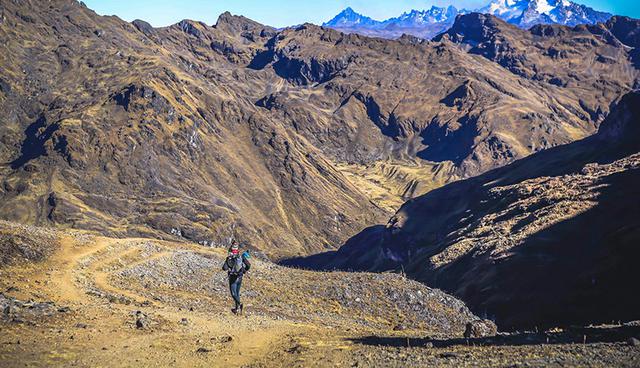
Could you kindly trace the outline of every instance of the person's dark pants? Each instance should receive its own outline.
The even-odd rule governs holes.
[[[240,292],[242,281],[242,276],[236,275],[229,275],[229,281],[230,291],[233,298],[235,302],[235,309],[238,310],[241,304],[240,297]]]

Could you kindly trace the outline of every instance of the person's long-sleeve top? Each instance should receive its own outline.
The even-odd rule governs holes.
[[[234,264],[234,256],[228,256],[225,261],[222,267],[223,272],[224,271],[229,271],[233,268]],[[247,257],[241,256],[243,261],[244,265],[243,271],[241,272],[240,276],[251,269],[251,264]]]

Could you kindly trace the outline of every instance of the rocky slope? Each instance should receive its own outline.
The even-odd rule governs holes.
[[[384,220],[399,203],[450,181],[475,175],[544,149],[592,135],[618,96],[634,87],[638,75],[630,46],[633,32],[622,28],[614,35],[607,24],[578,28],[548,27],[525,31],[492,17],[463,16],[452,29],[466,29],[470,38],[445,33],[437,43],[406,38],[396,41],[373,39],[308,25],[278,31],[245,18],[222,14],[215,27],[188,20],[158,30],[139,20],[129,24],[115,17],[101,17],[74,0],[57,0],[45,6],[36,1],[2,2],[0,36],[4,51],[0,56],[0,142],[0,217],[25,223],[49,224],[97,230],[110,235],[147,235],[182,238],[222,246],[235,237],[276,258],[329,250],[366,226]]]
[[[82,231],[60,231],[0,221],[0,244],[18,244],[23,253],[0,265],[0,364],[4,367],[132,366],[208,367],[222,365],[232,367],[310,367],[340,366],[391,367],[414,366],[456,367],[490,367],[510,365],[561,366],[602,366],[633,367],[640,359],[640,349],[632,344],[640,329],[638,324],[548,330],[543,333],[499,333],[495,336],[495,325],[488,321],[480,321],[458,300],[438,290],[393,274],[344,273],[340,272],[322,273],[291,269],[254,259],[252,269],[243,280],[244,316],[231,314],[226,277],[220,267],[225,251],[182,242],[159,241],[154,239],[113,239]],[[48,245],[46,253],[40,253],[43,244]]]
[[[39,273],[32,268],[67,260],[74,273],[67,282],[89,296],[116,304],[159,307],[153,304],[171,305],[182,310],[206,312],[214,308],[222,312],[231,307],[226,271],[222,271],[226,250],[203,247],[195,244],[163,242],[150,239],[118,239],[102,238],[90,232],[74,231],[67,234],[56,230],[0,221],[0,246],[20,244],[21,254],[0,260],[0,270],[14,276],[33,272],[35,278]],[[286,268],[258,258],[251,257],[252,268],[244,280],[243,294],[250,314],[305,323],[390,331],[396,328],[427,331],[443,336],[462,336],[467,323],[479,321],[462,302],[440,291],[394,274],[359,274],[340,272],[324,273]],[[10,290],[20,297],[25,295],[17,278],[7,278],[0,286],[0,291]],[[474,335],[480,337],[495,334],[495,325],[486,321],[488,330]],[[51,276],[50,282],[43,285],[45,290],[56,285],[56,276],[65,277],[69,274]],[[12,302],[0,293],[0,310]],[[19,317],[25,308],[18,307],[8,317]],[[63,293],[60,298],[69,298]]]
[[[548,150],[471,179],[450,184],[406,203],[386,225],[369,228],[349,241],[335,254],[327,254],[306,260],[307,265],[315,263],[331,267],[373,270],[402,270],[412,277],[450,292],[464,300],[478,313],[490,316],[503,328],[556,324],[588,323],[639,318],[640,299],[633,291],[639,275],[634,262],[640,254],[636,245],[640,237],[640,147],[638,139],[640,132],[640,94],[636,92],[625,95],[600,127],[598,134],[578,142]]]
[[[254,258],[250,272],[244,278],[243,293],[246,311],[244,316],[235,316],[229,311],[230,301],[226,273],[220,269],[227,252],[193,244],[166,242],[149,239],[111,239],[80,231],[64,232],[0,221],[0,244],[20,243],[20,249],[32,251],[0,263],[0,273],[4,276],[0,282],[0,326],[3,330],[0,347],[0,364],[7,366],[23,365],[62,366],[81,360],[83,365],[95,365],[95,351],[107,344],[110,350],[129,351],[126,365],[136,365],[132,358],[163,362],[168,354],[186,365],[199,355],[216,360],[220,343],[227,349],[226,356],[233,357],[232,366],[242,366],[236,355],[246,354],[252,360],[268,353],[257,349],[253,344],[264,347],[285,345],[286,350],[295,348],[294,342],[282,342],[283,337],[309,338],[330,333],[331,329],[360,336],[395,331],[429,333],[438,338],[461,337],[468,322],[487,326],[474,337],[495,335],[495,326],[491,321],[481,322],[457,299],[417,282],[391,274],[320,273],[286,268]],[[54,339],[57,353],[47,354],[35,338],[45,326],[55,326],[57,333],[48,338],[50,345]],[[44,243],[52,245],[46,255],[35,255]],[[172,342],[169,350],[155,344],[168,338]],[[109,365],[121,365],[123,361],[110,356]],[[141,348],[135,341],[151,341]],[[128,345],[115,348],[113,344],[122,341]],[[102,328],[109,337],[101,336]]]

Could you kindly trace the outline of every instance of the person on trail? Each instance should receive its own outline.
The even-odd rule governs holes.
[[[229,249],[229,254],[224,263],[222,269],[228,272],[228,278],[231,295],[235,303],[235,307],[231,310],[235,314],[242,314],[243,310],[243,305],[240,299],[240,292],[243,276],[251,267],[249,260],[249,253],[245,251],[244,253],[240,254],[240,250],[238,245],[235,241]]]

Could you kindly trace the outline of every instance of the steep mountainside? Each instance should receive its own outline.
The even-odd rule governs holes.
[[[275,31],[246,19],[223,14],[216,28],[187,20],[163,29],[154,29],[141,20],[130,24],[113,17],[100,17],[75,1],[58,1],[44,7],[40,2],[3,2],[3,19],[0,29],[2,44],[1,142],[2,180],[0,217],[26,223],[53,223],[98,230],[115,235],[133,234],[176,235],[196,241],[222,245],[234,236],[274,255],[312,252],[336,243],[383,213],[337,172],[317,149],[254,104],[259,94],[279,82],[245,67],[263,44],[275,35]]]
[[[639,317],[640,299],[634,291],[640,274],[636,265],[640,250],[637,245],[640,238],[640,92],[626,94],[602,125],[597,135],[563,146],[550,149],[475,178],[450,184],[406,203],[386,225],[369,228],[349,241],[335,254],[327,254],[295,263],[318,266],[374,270],[403,269],[409,276],[451,292],[467,302],[478,313],[493,317],[502,328],[635,319]]]
[[[491,16],[471,14],[460,17],[452,29],[474,39],[443,35],[437,43],[419,42],[407,38],[394,42],[342,34],[308,25],[295,30],[286,30],[266,54],[277,74],[304,88],[281,90],[258,102],[283,119],[290,119],[299,131],[334,160],[347,163],[345,171],[364,179],[363,188],[372,183],[371,193],[389,191],[408,199],[454,178],[472,176],[537,151],[584,137],[592,133],[607,113],[611,102],[634,85],[638,72],[633,66],[626,46],[619,42],[604,26],[577,28],[557,27],[557,35],[537,30],[525,31]],[[305,118],[299,119],[291,116],[293,110]],[[360,163],[365,163],[367,171],[362,173]],[[327,100],[334,102],[328,108]]]
[[[466,9],[459,10],[452,6],[444,7],[433,6],[428,10],[414,10],[383,21],[377,21],[355,12],[352,8],[348,8],[323,25],[340,31],[378,37],[395,39],[400,37],[404,34],[430,39],[450,27],[454,22],[457,16],[469,13]],[[493,15],[525,29],[538,24],[555,24],[571,26],[582,24],[594,24],[608,21],[612,14],[597,11],[589,7],[566,0],[494,0],[487,5],[476,10],[474,12]]]
[[[438,42],[426,42],[406,37],[396,41],[368,38],[310,25],[278,31],[245,18],[222,14],[214,27],[188,20],[158,30],[143,21],[124,22],[115,17],[101,17],[74,0],[58,0],[42,5],[39,1],[2,2],[0,24],[0,123],[0,218],[26,223],[51,224],[98,230],[111,235],[177,236],[221,246],[236,237],[275,257],[308,254],[330,249],[368,225],[383,221],[402,201],[456,179],[475,175],[544,149],[591,135],[606,115],[613,100],[636,85],[635,50],[619,41],[632,33],[611,34],[609,24],[571,28],[551,26],[525,31],[490,16],[460,16],[452,28],[466,32],[443,35]]]

